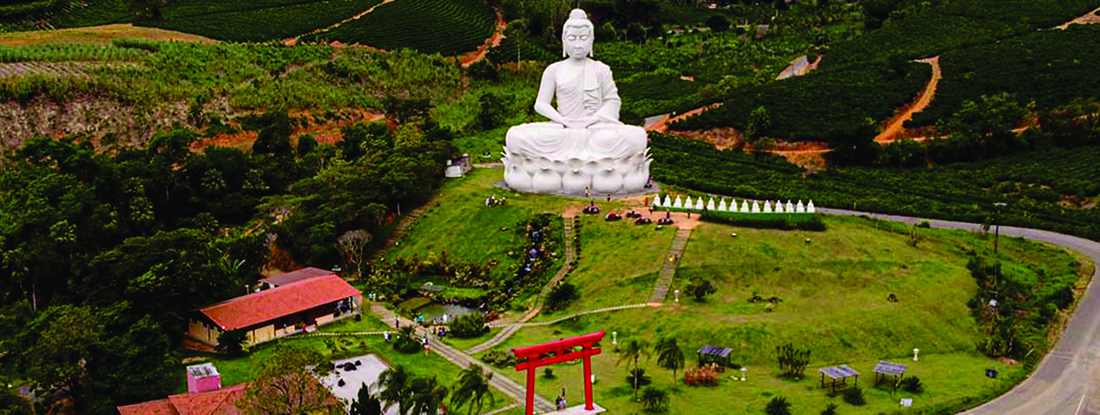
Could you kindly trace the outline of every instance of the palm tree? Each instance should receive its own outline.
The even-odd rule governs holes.
[[[616,352],[620,355],[616,361],[616,367],[620,363],[624,361],[632,362],[631,370],[628,370],[628,373],[632,373],[632,369],[638,368],[638,362],[641,357],[649,358],[650,356],[646,342],[636,339],[632,339]],[[638,384],[640,376],[634,376],[633,388],[635,401],[637,400]]]
[[[452,407],[456,409],[469,403],[468,410],[468,415],[472,413],[481,413],[485,397],[488,397],[490,405],[495,405],[495,398],[490,392],[490,387],[488,382],[492,377],[493,373],[483,374],[482,369],[476,365],[471,365],[461,372],[459,379],[453,389],[450,400]]]
[[[371,395],[366,383],[363,383],[357,395],[357,399],[351,403],[349,415],[382,415],[381,403],[378,397]]]
[[[664,412],[667,408],[668,403],[670,399],[667,391],[654,387],[646,387],[641,400],[644,410],[651,413]]]
[[[675,339],[670,337],[662,339],[657,343],[654,349],[657,356],[657,362],[663,368],[668,369],[673,371],[673,383],[676,384],[676,371],[684,366],[685,358]]]
[[[412,380],[409,388],[410,394],[409,400],[412,414],[437,414],[449,392],[447,388],[438,383],[437,379],[434,376],[430,378],[422,377],[417,377]]]
[[[395,367],[387,369],[380,374],[378,380],[378,384],[381,390],[377,396],[386,402],[384,409],[388,409],[392,404],[397,403],[399,407],[399,412],[403,415],[407,413],[411,406],[409,404],[411,376],[402,365],[396,365]]]

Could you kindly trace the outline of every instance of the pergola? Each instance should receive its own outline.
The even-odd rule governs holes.
[[[837,383],[838,379],[842,388],[847,388],[846,379],[850,377],[854,378],[853,384],[858,383],[859,372],[845,365],[840,366],[823,368],[818,371],[822,374],[821,383],[822,388],[826,387],[825,378],[827,375],[832,381],[832,392],[835,393],[837,389]]]
[[[880,361],[875,367],[873,371],[875,374],[875,384],[878,385],[881,381],[885,380],[887,376],[891,375],[894,376],[894,388],[896,389],[900,378],[903,378],[908,365]]]
[[[729,366],[729,356],[733,350],[727,348],[705,345],[698,351],[700,365],[702,364],[705,356],[709,359],[720,364],[724,367]]]

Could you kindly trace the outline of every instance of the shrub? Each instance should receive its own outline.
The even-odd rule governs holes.
[[[448,324],[449,332],[457,338],[474,338],[483,335],[489,331],[489,327],[485,324],[484,317],[476,313],[460,316],[454,319]]]
[[[637,385],[638,387],[647,385],[651,383],[650,377],[645,374],[645,369],[641,368],[635,368],[631,369],[627,377],[628,383],[632,386]]]
[[[247,341],[247,332],[243,330],[231,330],[219,334],[217,338],[217,346],[214,348],[218,351],[223,352],[230,356],[234,357],[242,355],[244,352],[244,346]]]
[[[543,377],[547,379],[553,379],[556,377],[553,372],[552,368],[548,367],[546,367],[545,369],[544,367]]]
[[[852,387],[847,389],[843,392],[843,400],[847,403],[856,406],[861,406],[866,404],[866,400],[863,393],[862,389],[857,386]]]
[[[718,366],[712,363],[700,367],[685,369],[685,384],[692,386],[697,384],[711,386],[716,385],[719,379]]]
[[[696,302],[703,302],[706,296],[713,294],[718,290],[708,280],[700,278],[693,278],[690,284],[685,287],[685,292],[693,297]]]
[[[923,386],[919,378],[915,376],[909,376],[911,377],[904,378],[901,382],[902,389],[907,392],[914,393],[919,393],[923,391]]]
[[[801,378],[806,367],[808,365],[811,352],[809,349],[797,349],[790,343],[777,347],[778,362],[781,370],[784,376],[797,379]]]
[[[835,403],[830,402],[827,406],[826,409],[820,412],[821,415],[836,415],[836,410],[839,406]]]
[[[546,303],[548,310],[555,311],[563,309],[579,297],[576,288],[573,284],[564,281],[553,288],[548,295]]]
[[[495,367],[500,368],[514,366],[517,360],[512,354],[497,350],[493,350],[482,356],[481,360]]]
[[[790,408],[791,404],[787,401],[785,397],[775,397],[765,406],[765,413],[768,415],[791,415]]]
[[[666,390],[654,387],[646,387],[643,391],[641,399],[642,404],[645,411],[651,413],[657,413],[667,411],[668,404],[670,399]]]

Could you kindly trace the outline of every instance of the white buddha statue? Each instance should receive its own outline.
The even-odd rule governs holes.
[[[609,66],[591,59],[595,29],[583,10],[573,9],[563,28],[563,53],[568,59],[549,65],[543,74],[534,109],[540,114],[548,118],[550,122],[524,124],[510,128],[506,136],[503,161],[505,181],[511,189],[537,193],[583,194],[587,188],[596,194],[618,194],[642,191],[649,177],[646,133],[642,127],[624,125],[618,119],[621,102]],[[551,104],[556,97],[557,109]]]

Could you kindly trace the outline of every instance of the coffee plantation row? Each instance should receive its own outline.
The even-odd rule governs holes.
[[[693,130],[720,127],[731,127],[743,129],[748,126],[749,114],[758,108],[764,107],[770,120],[770,128],[758,133],[768,136],[785,138],[795,141],[827,141],[832,137],[850,133],[865,124],[867,119],[879,121],[889,118],[895,109],[911,101],[922,89],[931,76],[931,66],[921,63],[903,63],[897,66],[883,65],[868,65],[829,71],[813,72],[807,75],[760,86],[751,86],[734,89],[728,96],[723,106],[672,124],[671,128],[679,130]]]
[[[338,41],[343,43],[367,45],[384,50],[404,48],[413,49],[425,54],[455,55],[474,50],[493,34],[495,27],[495,13],[488,5],[479,0],[400,0],[380,6],[370,13],[331,30],[313,35],[302,36],[304,41]]]
[[[788,199],[813,200],[817,206],[921,217],[988,223],[996,214],[994,203],[1006,203],[1000,218],[1002,224],[1038,228],[1100,240],[1100,211],[1065,208],[1056,202],[1062,194],[1096,194],[1100,189],[1091,178],[1100,176],[1100,165],[1094,162],[1100,157],[1100,147],[1087,147],[1031,153],[970,165],[964,164],[915,170],[860,168],[837,168],[805,176],[798,167],[776,158],[761,162],[739,150],[718,151],[708,144],[652,133],[653,177],[663,183],[717,195],[765,200]]]
[[[1100,98],[1100,77],[1096,76],[1095,62],[1100,62],[1100,27],[1093,25],[1072,25],[1065,30],[1050,30],[986,45],[943,53],[940,60],[944,76],[939,85],[935,98],[930,106],[914,116],[911,126],[935,125],[938,120],[946,119],[959,110],[965,100],[978,102],[982,96],[990,96],[1004,92],[1016,95],[1016,101],[1025,104],[1033,100],[1040,110],[1059,106],[1078,98]]]
[[[266,0],[255,2],[225,2],[202,0],[192,0],[174,3],[167,7],[161,19],[137,22],[141,25],[200,35],[220,40],[239,42],[257,42],[292,38],[312,31],[330,26],[364,11],[381,2],[380,0],[316,0],[306,1]]]

